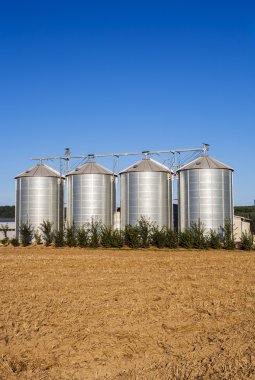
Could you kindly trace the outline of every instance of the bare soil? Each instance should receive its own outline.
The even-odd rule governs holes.
[[[0,302],[0,379],[59,380],[109,379],[128,380],[188,380],[193,379],[234,380],[255,379],[255,253],[218,251],[116,250],[55,249],[40,247],[24,248],[0,247]]]

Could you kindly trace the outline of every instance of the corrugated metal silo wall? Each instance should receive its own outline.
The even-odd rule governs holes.
[[[54,230],[63,229],[64,198],[63,195],[64,190],[63,179],[55,177],[23,177],[16,180],[16,235],[19,239],[19,227],[24,223],[29,223],[33,225],[34,230],[38,229],[43,221],[50,221],[53,225]]]
[[[82,174],[80,175],[71,175],[67,177],[68,193],[67,218],[68,224],[73,224],[77,227],[81,227],[86,223],[93,221],[91,220],[99,221],[106,225],[113,225],[114,222],[113,215],[116,210],[116,184],[114,176],[101,174]]]
[[[232,182],[232,171],[225,169],[191,169],[178,172],[179,178],[179,230],[183,231],[191,226],[192,223],[198,223],[199,218],[207,232],[212,229],[220,233],[227,219],[233,224],[233,205]]]
[[[122,230],[127,224],[135,225],[142,216],[161,227],[165,226],[172,228],[172,185],[171,176],[169,173],[161,172],[130,172],[121,174],[121,226]]]

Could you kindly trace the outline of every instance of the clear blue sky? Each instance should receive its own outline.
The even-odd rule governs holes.
[[[30,156],[62,155],[66,146],[70,147],[73,154],[184,148],[201,146],[204,141],[211,144],[210,155],[234,168],[234,192],[235,204],[250,205],[255,197],[255,3],[251,1],[138,1],[63,1],[11,1],[0,2],[0,97],[1,159],[0,205],[15,203],[15,175],[33,166]],[[140,157],[134,157],[120,161],[121,167],[125,167]],[[111,160],[100,160],[101,164],[112,167]]]

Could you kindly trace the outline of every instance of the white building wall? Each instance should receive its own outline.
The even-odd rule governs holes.
[[[114,227],[115,229],[119,229],[120,231],[121,227],[121,220],[120,211],[118,211],[114,213]]]
[[[7,224],[8,228],[7,237],[10,239],[12,239],[16,237],[16,233],[15,228],[16,230],[16,226],[15,222],[1,222],[0,220],[0,229],[3,227],[1,226],[6,226]],[[4,234],[1,230],[0,232],[0,240],[4,239]]]
[[[241,240],[242,233],[246,233],[245,232],[249,234],[251,231],[251,223],[248,219],[238,216],[234,216],[234,218],[233,227],[235,240],[238,242]]]

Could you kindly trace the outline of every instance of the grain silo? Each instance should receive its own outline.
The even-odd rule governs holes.
[[[121,226],[122,230],[127,224],[136,225],[139,219],[143,217],[161,227],[165,226],[171,228],[172,228],[172,178],[171,171],[165,166],[150,158],[145,158],[121,172]]]
[[[31,224],[34,230],[38,229],[43,221],[50,221],[53,225],[53,230],[58,230],[63,228],[64,207],[63,189],[64,187],[64,179],[58,172],[44,164],[39,164],[15,177],[16,181],[16,234],[19,239],[19,229],[22,224]]]
[[[67,174],[67,189],[68,193],[67,204],[67,221],[69,224],[73,224],[77,227],[81,227],[86,223],[96,220],[101,222],[106,225],[113,225],[114,212],[116,211],[116,175],[112,172],[99,164],[94,162],[89,162]]]
[[[200,220],[207,233],[211,228],[217,232],[221,232],[227,220],[233,223],[233,204],[232,181],[232,168],[222,163],[207,155],[203,155],[177,170],[179,182],[179,210],[178,214],[179,224],[179,230],[182,231],[191,227],[192,223],[198,223]]]

